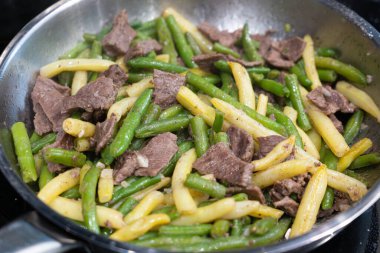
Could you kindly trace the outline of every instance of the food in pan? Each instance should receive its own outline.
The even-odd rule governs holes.
[[[362,134],[364,116],[380,120],[380,111],[372,99],[362,90],[370,78],[354,67],[339,60],[339,50],[330,48],[315,48],[310,35],[274,40],[272,31],[262,34],[250,34],[248,23],[233,32],[220,30],[208,23],[194,25],[173,9],[168,8],[156,19],[145,22],[137,21],[129,22],[125,9],[116,14],[112,25],[104,27],[98,34],[83,34],[83,40],[56,61],[41,67],[31,94],[34,113],[34,132],[29,136],[24,123],[16,122],[11,129],[22,177],[26,183],[39,185],[38,198],[62,215],[95,233],[140,246],[164,248],[175,251],[212,251],[261,246],[301,235],[309,231],[318,220],[347,209],[367,193],[366,181],[354,170],[378,164],[380,156],[373,148],[372,141]]]

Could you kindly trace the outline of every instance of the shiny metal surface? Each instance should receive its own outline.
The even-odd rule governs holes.
[[[115,15],[120,8],[127,8],[131,20],[136,19],[148,20],[159,15],[164,8],[171,6],[177,9],[195,23],[206,21],[216,25],[220,28],[233,30],[248,21],[253,32],[263,32],[268,29],[279,30],[278,37],[284,36],[283,28],[285,23],[291,24],[293,28],[291,34],[303,35],[307,33],[312,35],[318,46],[331,46],[339,48],[342,52],[342,59],[353,64],[374,77],[373,82],[366,90],[376,101],[380,95],[380,88],[374,84],[380,83],[380,66],[378,61],[380,57],[380,35],[375,29],[354,13],[334,1],[290,0],[269,0],[265,1],[255,0],[210,0],[206,1],[198,0],[117,0],[72,0],[59,2],[39,15],[18,34],[1,56],[0,61],[0,110],[1,128],[8,127],[18,119],[30,123],[32,119],[31,104],[28,96],[39,67],[54,60],[63,52],[69,49],[80,39],[83,32],[96,32]],[[364,173],[374,184],[367,195],[351,209],[334,217],[323,223],[306,235],[274,245],[262,248],[241,250],[241,252],[269,252],[304,251],[315,247],[331,238],[341,229],[376,202],[380,197],[379,168]],[[99,251],[105,249],[124,253],[126,249],[142,252],[157,252],[157,250],[147,250],[112,241],[84,230],[55,213],[36,198],[31,188],[23,184],[10,160],[12,152],[6,142],[6,138],[0,138],[0,142],[3,146],[6,152],[1,152],[0,168],[15,189],[42,215],[71,234],[91,243],[94,250]],[[368,132],[376,144],[379,140],[379,125],[375,124],[372,119],[367,118],[366,123],[370,126]]]

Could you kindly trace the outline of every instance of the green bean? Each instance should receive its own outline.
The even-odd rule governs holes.
[[[34,154],[41,150],[44,147],[48,145],[53,143],[54,142],[56,138],[56,134],[54,133],[50,133],[44,136],[40,139],[33,142],[31,142],[31,147],[33,155]]]
[[[84,50],[89,47],[89,44],[86,42],[79,42],[75,47],[71,49],[67,52],[59,57],[59,59],[71,59],[75,58]]]
[[[361,71],[354,67],[332,58],[327,57],[323,57],[317,56],[315,59],[316,66],[319,68],[329,69],[333,70],[348,80],[362,87],[367,85],[367,82],[366,77]]]
[[[134,138],[131,143],[129,147],[130,150],[140,150],[143,146],[147,140],[144,138]]]
[[[100,232],[99,226],[97,222],[96,213],[96,192],[98,180],[101,172],[101,168],[97,166],[93,165],[89,171],[84,176],[82,184],[83,184],[82,201],[82,211],[84,223],[89,230],[95,233],[99,234]]]
[[[226,187],[218,183],[218,182],[202,178],[202,177],[196,174],[192,173],[193,174],[189,174],[184,183],[187,187],[198,190],[198,191],[203,192],[213,197],[217,198],[221,198],[225,196],[226,192]]]
[[[89,72],[89,77],[88,81],[90,82],[94,81],[98,78],[99,74],[100,73],[94,72],[90,73]]]
[[[137,181],[138,179],[138,177],[136,176],[131,176],[127,178],[123,181],[123,184],[125,186],[120,185],[122,184],[114,186],[113,194],[118,194],[119,190],[120,191],[127,186],[128,186],[133,182]]]
[[[146,58],[155,59],[157,55],[155,51],[151,51],[145,56]]]
[[[251,218],[248,216],[243,216],[241,219],[243,227],[244,226],[246,226],[251,224]]]
[[[44,150],[44,156],[45,160],[49,162],[56,163],[71,167],[81,167],[85,164],[86,160],[86,156],[82,153],[76,151],[63,149],[61,148],[47,148],[45,149]]]
[[[138,28],[133,28],[136,29],[138,31],[144,31],[149,30],[156,29],[156,23],[158,19],[154,19],[152,20],[151,20],[144,22],[141,23]]]
[[[162,120],[172,118],[176,116],[182,112],[184,108],[180,105],[173,105],[162,112],[159,117],[158,120]]]
[[[245,193],[239,193],[234,195],[231,197],[235,199],[234,200],[238,202],[239,201],[249,200],[248,199],[248,195]]]
[[[36,141],[37,141],[43,137],[39,135],[34,131],[33,131],[32,135],[30,136],[30,140],[29,138],[30,143],[32,143]]]
[[[42,165],[39,177],[39,188],[40,190],[50,181],[54,178],[54,174],[53,173],[49,171],[48,166],[45,164]]]
[[[71,86],[72,81],[74,73],[75,72],[63,71],[65,72],[61,72],[58,76],[58,83],[62,85],[67,87]]]
[[[128,77],[127,82],[130,83],[134,83],[140,81],[145,78],[152,77],[152,74],[150,73],[128,73]]]
[[[222,85],[220,89],[233,98],[237,101],[238,101],[238,90],[236,86],[235,82],[231,74],[226,72],[222,72],[220,76],[221,76]]]
[[[211,224],[201,224],[197,225],[180,226],[172,225],[165,225],[160,227],[159,230],[159,235],[167,235],[171,236],[176,235],[186,235],[203,236],[209,234],[211,230],[212,226]]]
[[[172,221],[180,217],[180,213],[177,210],[175,206],[167,206],[153,211],[152,213],[163,213],[168,215],[171,221]]]
[[[108,25],[104,26],[101,30],[96,36],[96,40],[102,41],[105,36],[111,31],[112,27],[112,25]]]
[[[337,77],[337,76],[336,72],[332,70],[322,69],[317,69],[317,71],[319,78],[322,82],[334,83],[336,81]]]
[[[109,146],[110,146],[110,155],[115,158],[121,155],[129,146],[135,134],[135,132],[141,121],[142,116],[144,115],[148,107],[153,93],[152,89],[146,89],[139,97],[136,101],[131,110],[123,121],[122,125],[116,135],[114,139]]]
[[[135,245],[147,247],[162,247],[169,248],[174,246],[175,247],[181,246],[186,248],[188,244],[189,245],[192,245],[198,243],[206,243],[211,241],[212,240],[204,237],[194,236],[160,236],[158,237],[141,240],[136,240],[129,242]]]
[[[163,62],[161,61],[155,60],[145,57],[140,57],[133,59],[129,60],[127,64],[132,68],[137,69],[156,69],[168,72],[176,73],[180,73],[184,72],[188,70],[186,67],[181,66]]]
[[[305,87],[306,88],[310,88],[312,84],[311,80],[309,79],[308,78],[304,72],[298,65],[295,65],[290,68],[290,73],[294,74],[298,77],[297,78],[301,85]]]
[[[336,58],[338,57],[339,53],[336,49],[330,48],[317,48],[316,53],[317,56],[327,57]]]
[[[334,190],[332,188],[328,187],[327,186],[326,191],[322,200],[321,207],[322,210],[327,210],[332,208],[334,201]]]
[[[158,39],[160,43],[163,47],[162,51],[164,54],[168,54],[170,57],[169,63],[173,64],[177,64],[177,59],[178,55],[174,45],[173,39],[170,31],[163,17],[161,17],[157,19],[156,26],[158,37]]]
[[[177,251],[186,252],[198,252],[202,251],[207,252],[218,252],[226,250],[241,248],[247,247],[250,245],[250,241],[246,238],[236,237],[230,237],[226,238],[220,238],[209,241],[190,244],[182,245],[180,244],[175,247],[171,248],[172,249]]]
[[[127,187],[120,188],[120,190],[114,192],[113,197],[110,204],[114,204],[118,202],[118,201],[131,195],[148,187],[157,183],[161,181],[161,175],[158,175],[154,177],[142,177],[133,182]]]
[[[264,78],[264,74],[261,74],[252,72],[250,73],[249,74],[250,78],[253,82],[257,83],[261,82]],[[274,80],[269,80],[272,81]],[[284,87],[283,85],[282,87]]]
[[[102,161],[104,164],[109,165],[113,162],[114,158],[111,154],[110,147],[109,145],[107,146],[103,149],[101,153]]]
[[[95,59],[102,59],[102,45],[100,41],[94,40],[92,44],[90,55],[90,58]]]
[[[96,41],[96,34],[84,33],[82,37],[83,37],[83,39],[88,43],[92,43],[95,39]]]
[[[208,74],[202,77],[208,82],[214,84],[214,85],[219,83],[221,82],[221,78],[217,75],[213,74]]]
[[[223,125],[224,117],[224,113],[220,112],[222,111],[216,110],[215,114],[215,118],[213,124],[213,130],[217,133],[221,131]]]
[[[257,50],[250,36],[248,24],[246,23],[243,28],[242,37],[242,42],[244,51],[246,56],[249,61],[262,61],[262,57],[258,54]]]
[[[127,215],[138,203],[140,201],[138,201],[132,197],[127,197],[125,201],[119,206],[117,210],[123,214],[123,216]]]
[[[349,168],[350,169],[358,169],[369,166],[373,165],[378,164],[380,163],[380,154],[378,153],[369,153],[371,154],[366,154],[358,157],[352,162]]]
[[[213,143],[215,144],[221,142],[229,144],[229,140],[228,135],[224,132],[219,132],[214,134]]]
[[[323,159],[322,157],[320,161],[326,165],[328,169],[335,170],[336,170],[338,159],[333,153],[333,152],[324,145],[322,145],[321,150],[323,149],[325,150],[320,153],[324,153]]]
[[[186,32],[185,35],[186,39],[188,44],[192,50],[194,55],[198,55],[202,54],[202,52],[198,44],[191,34],[188,32]]]
[[[79,185],[75,186],[68,190],[62,193],[60,196],[63,197],[71,199],[77,199],[81,198],[81,193],[79,191]]]
[[[146,113],[145,114],[142,119],[141,122],[142,125],[150,123],[158,119],[161,113],[161,107],[158,105],[152,102],[149,106]]]
[[[255,235],[263,235],[267,233],[277,225],[277,220],[274,218],[270,217],[266,217],[255,221],[252,226],[251,228],[251,232]]]
[[[291,219],[287,218],[282,218],[284,219],[279,220],[278,224],[270,231],[264,235],[260,236],[255,236],[251,237],[252,239],[252,245],[256,247],[267,245],[275,242],[278,241],[283,238],[285,234],[288,229],[291,222]]]
[[[368,187],[370,186],[370,185],[367,178],[360,174],[355,172],[355,171],[348,169],[347,168],[344,172],[344,174],[345,174],[360,181]]]
[[[192,131],[192,135],[193,135],[196,152],[198,157],[201,157],[208,149],[210,145],[209,140],[207,135],[207,131],[208,127],[203,118],[199,116],[196,116],[191,119],[190,120],[190,126]]]
[[[109,237],[114,231],[113,229],[106,227],[100,229],[100,234],[106,237]]]
[[[277,96],[282,97],[288,97],[289,95],[289,91],[287,87],[280,83],[276,81],[269,79],[263,79],[258,82],[257,82],[260,87],[265,90]]]
[[[15,148],[15,150],[20,168],[22,177],[24,182],[27,183],[37,180],[37,174],[34,160],[32,152],[28,134],[24,122],[17,122],[12,125],[11,130]]]
[[[293,106],[297,111],[298,112],[297,121],[298,125],[305,131],[309,131],[312,127],[308,117],[305,111],[300,92],[299,87],[298,81],[296,75],[292,74],[285,76],[285,81],[290,93],[290,99]]]
[[[135,132],[135,137],[140,138],[144,138],[157,135],[161,133],[168,132],[172,132],[186,127],[189,125],[190,119],[186,116],[182,116],[180,117],[176,117],[163,120],[159,120],[142,126],[138,127]]]
[[[214,63],[215,68],[219,70],[219,71],[231,73],[231,70],[226,60],[219,60]],[[271,70],[270,68],[264,67],[252,67],[246,69],[248,73],[266,74],[268,74]]]
[[[214,238],[223,237],[227,237],[230,227],[230,222],[227,220],[218,220],[212,225],[211,232],[211,236]]]
[[[343,135],[345,139],[348,144],[351,144],[355,138],[358,134],[360,130],[364,115],[363,111],[361,110],[357,110],[350,118],[347,122],[344,129],[344,133]]]
[[[270,79],[274,79],[278,78],[281,72],[280,71],[276,69],[271,69],[273,70],[270,70],[267,74],[266,78]]]
[[[186,141],[181,143],[178,146],[178,150],[174,156],[171,159],[166,167],[162,170],[162,174],[165,176],[171,176],[177,162],[182,155],[184,153],[191,149],[194,146],[192,141]]]
[[[232,49],[222,45],[223,44],[218,43],[214,43],[213,46],[213,51],[227,55],[230,55],[236,58],[240,58],[241,57],[239,53],[233,50]]]
[[[188,45],[184,35],[181,30],[175,18],[171,15],[166,18],[166,22],[169,29],[172,35],[175,44],[180,56],[187,67],[192,68],[193,68],[197,67],[192,58],[194,57],[192,50],[189,45]]]
[[[156,238],[158,236],[158,232],[154,231],[150,231],[141,236],[136,239],[139,240],[147,240],[152,238]]]
[[[279,133],[282,134],[286,131],[283,126],[262,115],[258,113],[254,110],[240,103],[235,100],[230,96],[218,88],[204,80],[203,78],[192,73],[188,72],[186,76],[186,81],[193,86],[197,88],[209,96],[218,98],[225,101],[229,103],[235,107],[244,111],[247,115],[256,120],[266,127]]]
[[[235,219],[232,221],[231,230],[231,236],[237,236],[237,237],[242,235],[243,230],[242,223],[240,219]]]

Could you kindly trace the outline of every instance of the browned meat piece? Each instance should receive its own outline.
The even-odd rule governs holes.
[[[287,196],[282,199],[278,201],[273,202],[274,207],[282,210],[288,214],[290,216],[295,217],[298,209],[299,204],[294,200],[291,198]]]
[[[114,85],[118,88],[119,88],[124,84],[125,84],[128,78],[128,75],[116,64],[112,65],[105,71],[103,72],[98,76],[102,77],[103,76],[112,79]]]
[[[58,84],[52,80],[41,76],[38,76],[34,87],[31,95],[33,103],[33,109],[35,113],[34,124],[35,130],[38,134],[42,135],[51,131],[55,131],[56,132],[62,130],[62,121],[70,115],[61,112],[62,106],[64,99],[70,95],[70,88],[65,87]]]
[[[177,103],[176,98],[177,93],[180,87],[185,84],[185,77],[179,74],[174,74],[154,69],[153,74],[153,82],[155,87],[153,95],[154,99],[154,103],[158,105],[164,109],[169,107],[172,105]]]
[[[302,55],[306,44],[302,38],[298,37],[292,37],[272,44],[273,48],[274,48],[279,52],[280,52],[283,57],[293,62],[297,61]]]
[[[337,118],[334,114],[330,114],[329,117],[333,123],[336,129],[341,133],[343,133],[344,130],[342,122],[338,119]]]
[[[214,42],[218,42],[223,45],[227,47],[230,47],[234,45],[241,36],[241,29],[239,29],[233,32],[229,32],[225,30],[221,31],[215,27],[206,22],[204,22],[198,25],[198,27],[199,31],[203,33],[209,39]]]
[[[247,132],[244,130],[234,126],[231,126],[227,131],[232,151],[233,151],[235,155],[244,161],[249,162],[252,160],[254,148],[254,144],[252,136]]]
[[[217,143],[209,148],[206,153],[196,160],[193,166],[197,171],[203,175],[208,174],[212,174],[216,177],[214,178],[225,181],[231,185],[246,187],[251,184],[251,177],[253,165],[242,160],[235,156],[231,149],[224,143]]]
[[[64,100],[63,107],[63,111],[71,111],[80,108],[90,112],[101,110],[105,110],[109,109],[115,100],[117,93],[117,87],[113,83],[112,78],[103,77],[99,77],[99,78],[83,87],[78,91],[76,95],[68,97]]]
[[[293,193],[297,194],[297,196],[301,197],[303,193],[304,189],[304,186],[297,182],[292,179],[284,179],[274,184],[272,189],[271,190],[273,197],[278,200],[282,198],[282,196],[288,196],[292,194]]]
[[[81,114],[81,119],[85,121],[91,122],[95,124],[102,121],[106,120],[107,112],[106,110],[97,110],[93,112],[89,112],[85,111]]]
[[[260,137],[258,139],[259,146],[258,157],[261,158],[265,156],[270,152],[271,152],[276,145],[287,138],[284,137],[279,135],[270,135],[272,136]]]
[[[206,69],[212,71],[214,68],[214,63],[219,60],[223,60],[228,61],[237,62],[244,66],[245,67],[252,67],[257,66],[262,64],[262,62],[260,61],[247,61],[240,59],[238,59],[232,56],[219,53],[212,53],[208,54],[204,54],[198,55],[193,57],[194,62],[201,68]]]
[[[348,194],[338,191],[334,191],[334,196],[335,196],[334,200],[334,204],[333,207],[335,211],[340,212],[345,211],[350,208],[353,202],[351,200]]]
[[[343,95],[329,86],[325,85],[327,86],[322,86],[315,89],[308,93],[307,98],[313,102],[321,111],[327,115],[333,114],[338,111],[342,111],[344,113],[353,113],[356,108],[353,104],[348,101]]]
[[[132,27],[128,23],[128,16],[126,10],[123,10],[118,13],[118,15],[114,18],[112,30],[103,38],[102,42],[103,48],[108,55],[113,56],[123,55],[126,54],[129,48],[130,44],[136,35],[136,33]]]
[[[45,147],[47,148],[51,147],[52,148],[61,148],[69,150],[73,150],[74,148],[74,137],[65,133],[62,129],[61,131],[58,132],[57,135],[55,142]],[[48,162],[47,164],[50,172],[58,172],[62,170],[65,166],[64,165]]]
[[[158,52],[162,50],[162,46],[155,40],[153,39],[149,39],[147,40],[141,41],[136,44],[136,45],[129,49],[125,56],[125,61],[129,61],[128,60],[136,57],[143,56],[147,54],[152,51]]]
[[[133,152],[127,150],[127,151],[117,158],[113,169],[114,169],[113,175],[114,179],[117,184],[121,183],[124,179],[132,175],[139,166],[137,156],[137,152]]]
[[[249,199],[252,200],[256,200],[263,204],[267,203],[266,202],[265,197],[263,193],[259,187],[255,185],[249,185],[249,186],[244,188],[240,187],[228,187],[227,189],[227,193],[232,194],[238,193],[242,192],[247,194]]]
[[[140,168],[135,171],[135,175],[140,176],[155,176],[168,164],[170,160],[175,154],[178,150],[177,142],[177,136],[169,132],[160,134],[151,139],[143,149],[141,149],[140,154],[146,157],[148,161],[148,166],[144,168]]]
[[[108,119],[101,123],[97,123],[94,137],[96,144],[96,150],[95,148],[96,153],[99,153],[110,141],[115,131],[115,130],[117,123],[117,119],[116,117],[113,113],[112,116]]]

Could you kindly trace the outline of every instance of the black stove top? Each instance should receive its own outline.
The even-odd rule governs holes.
[[[341,253],[380,253],[380,234],[379,229],[380,225],[380,200],[377,204],[365,212],[330,241],[311,252],[314,253],[324,253],[328,252]],[[52,4],[52,0],[36,0],[32,1],[18,0],[0,0],[0,9],[4,10],[0,16],[0,51],[7,45],[12,38],[28,21],[50,5]],[[15,219],[25,213],[32,210],[30,206],[20,198],[18,194],[11,187],[4,177],[0,173],[0,203],[4,203],[0,207],[0,227]],[[339,0],[354,10],[380,30],[380,0]]]

